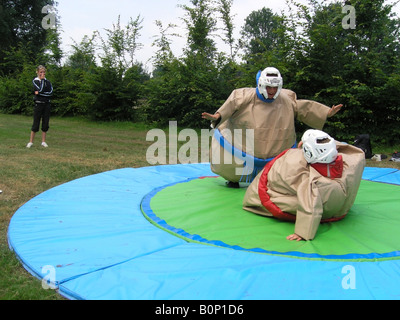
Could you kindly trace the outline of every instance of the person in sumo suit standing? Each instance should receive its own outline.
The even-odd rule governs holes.
[[[242,88],[234,90],[222,106],[213,114],[203,112],[201,117],[211,121],[211,125],[215,130],[210,150],[211,158],[211,170],[227,180],[227,186],[235,188],[240,187],[239,182],[251,182],[268,162],[283,151],[296,145],[295,119],[300,121],[312,128],[322,130],[327,118],[332,117],[343,108],[343,104],[335,105],[331,108],[315,101],[298,99],[294,91],[283,89],[283,79],[279,70],[273,67],[268,67],[258,73],[256,78],[257,88]],[[233,156],[231,145],[237,149],[236,155],[241,157]]]

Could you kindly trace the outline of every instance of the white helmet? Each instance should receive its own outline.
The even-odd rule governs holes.
[[[302,146],[304,156],[307,162],[311,164],[318,163],[330,163],[336,160],[338,153],[336,146],[335,140],[326,133],[322,131],[310,129],[305,132],[302,138],[303,145]]]
[[[259,92],[264,98],[264,99],[268,99],[268,95],[266,87],[278,87],[278,91],[277,92],[273,98],[275,100],[279,95],[282,89],[283,83],[283,79],[278,69],[277,69],[273,67],[268,67],[261,72],[259,76],[257,84]]]

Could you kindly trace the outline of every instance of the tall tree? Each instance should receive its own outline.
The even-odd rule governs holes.
[[[96,66],[96,38],[97,34],[95,33],[90,37],[85,35],[79,44],[75,42],[73,46],[72,44],[73,51],[67,59],[65,66],[70,67],[73,69],[77,69],[85,71],[89,71],[92,67]]]
[[[125,27],[122,27],[120,21],[120,15],[116,24],[113,24],[113,29],[105,29],[107,36],[105,40],[100,37],[102,42],[103,54],[101,58],[104,67],[105,65],[114,68],[122,75],[124,71],[132,67],[136,64],[135,57],[136,53],[143,45],[137,40],[140,36],[140,31],[142,28],[143,19],[138,15],[135,20],[131,18]]]
[[[270,9],[265,7],[259,10],[251,12],[247,17],[241,31],[242,38],[241,42],[241,46],[244,52],[243,59],[245,62],[242,66],[242,77],[237,84],[242,87],[247,86],[255,86],[256,82],[256,75],[258,71],[263,69],[268,66],[273,66],[278,68],[286,75],[285,82],[288,80],[288,75],[292,58],[291,53],[292,49],[289,36],[287,30],[285,17],[274,14]]]
[[[400,111],[398,103],[400,89],[399,85],[400,50],[398,37],[400,29],[399,19],[393,15],[392,10],[393,6],[386,4],[384,0],[354,0],[345,2],[339,1],[327,4],[311,1],[312,7],[308,8],[300,7],[298,12],[301,19],[305,22],[301,40],[302,46],[295,47],[295,53],[298,63],[293,87],[300,97],[314,98],[326,104],[337,103],[345,104],[344,110],[328,123],[327,128],[336,137],[349,140],[359,133],[370,133],[374,139],[387,142],[399,139],[399,119],[397,115]],[[356,22],[353,29],[347,26],[345,5],[351,6]]]
[[[2,40],[2,49],[0,52],[0,71],[4,74],[8,74],[21,69],[23,61],[15,61],[15,56],[18,51],[23,55],[27,56],[30,61],[36,61],[38,57],[44,53],[46,47],[51,39],[48,36],[47,29],[43,28],[42,22],[46,15],[42,10],[47,6],[56,6],[55,0],[3,0],[0,6],[0,37]]]
[[[96,97],[95,101],[88,112],[91,117],[96,120],[133,120],[135,117],[135,106],[143,94],[143,81],[148,77],[141,63],[135,62],[135,55],[142,45],[138,40],[143,21],[139,15],[134,21],[131,17],[126,27],[121,25],[119,16],[117,24],[113,24],[113,29],[106,29],[107,39],[102,39],[101,37],[103,52],[100,56],[102,66],[96,69],[90,78],[91,88]]]
[[[220,76],[221,64],[224,60],[218,52],[214,41],[217,21],[214,13],[216,9],[212,0],[191,0],[191,5],[179,5],[184,11],[184,21],[187,31],[187,46],[184,50],[183,58],[170,60],[163,64],[163,72],[156,74],[149,85],[148,96],[148,108],[146,108],[149,121],[160,120],[164,125],[170,120],[177,120],[181,126],[201,127],[205,124],[200,121],[199,115],[206,110],[215,110],[226,97],[226,87]]]
[[[201,54],[205,58],[213,59],[215,57],[216,49],[216,44],[212,37],[213,33],[216,29],[216,20],[214,16],[214,12],[211,0],[190,0],[193,6],[191,7],[187,5],[180,5],[185,10],[186,14],[183,20],[185,22],[188,32],[188,36],[187,40],[188,46],[187,51],[193,54]]]
[[[235,45],[234,28],[233,17],[231,13],[232,3],[233,5],[233,0],[219,0],[218,6],[217,8],[221,16],[221,19],[223,23],[223,27],[222,29],[224,32],[222,37],[221,37],[224,42],[229,46],[229,57],[232,62],[237,52]]]
[[[155,22],[159,30],[159,35],[155,36],[155,39],[151,46],[158,47],[158,50],[153,58],[153,62],[155,67],[154,73],[163,72],[168,64],[175,58],[173,53],[171,49],[171,45],[172,41],[169,37],[180,37],[180,35],[174,32],[169,31],[177,26],[174,24],[168,24],[168,26],[164,28],[161,21],[157,20]]]
[[[96,94],[91,85],[93,75],[96,71],[97,66],[96,63],[96,32],[90,37],[85,35],[79,44],[75,42],[72,46],[72,52],[67,59],[59,74],[59,82],[54,84],[57,85],[57,93],[53,100],[53,112],[62,116],[69,115],[67,116],[85,115],[92,107],[96,99]]]
[[[282,21],[281,17],[273,13],[271,9],[265,7],[259,10],[251,12],[245,20],[245,24],[243,27],[241,32],[244,43],[245,50],[248,55],[254,55],[268,51],[272,51],[276,50],[284,39],[282,37],[279,32],[282,27]]]

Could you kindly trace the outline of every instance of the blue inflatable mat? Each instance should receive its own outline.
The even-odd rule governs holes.
[[[208,164],[190,164],[120,169],[78,179],[51,189],[30,200],[17,211],[11,220],[8,231],[8,243],[26,269],[40,279],[45,278],[51,281],[60,294],[71,299],[105,299],[109,300],[136,299],[168,300],[173,299],[191,300],[300,299],[398,299],[400,292],[400,259],[392,259],[370,262],[344,261],[326,261],[310,259],[300,259],[270,254],[261,254],[188,242],[153,225],[143,216],[140,206],[142,199],[153,190],[165,185],[200,177],[213,175]],[[394,184],[399,184],[399,171],[391,169],[366,168],[364,179]],[[48,278],[49,265],[55,270],[54,277]]]

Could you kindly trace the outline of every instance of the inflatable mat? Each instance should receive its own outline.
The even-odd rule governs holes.
[[[322,299],[398,299],[400,292],[400,241],[399,237],[400,172],[395,169],[366,168],[358,196],[352,209],[343,221],[321,225],[314,240],[306,242],[290,242],[284,238],[293,231],[293,224],[255,215],[241,209],[241,202],[245,189],[228,189],[221,178],[213,176],[208,164],[189,164],[120,169],[78,179],[48,190],[24,204],[11,219],[8,231],[9,244],[25,268],[35,276],[54,286],[62,296],[73,299],[193,300]]]

